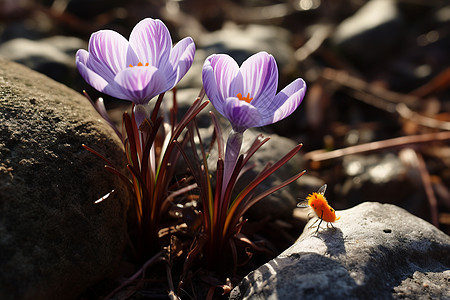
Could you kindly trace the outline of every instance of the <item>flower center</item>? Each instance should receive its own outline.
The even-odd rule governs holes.
[[[250,93],[248,93],[246,97],[243,97],[241,93],[238,93],[237,96],[238,99],[240,100],[247,101],[245,102],[250,103],[253,98],[250,98]]]
[[[140,61],[137,65],[139,67],[140,66],[144,66]],[[146,66],[150,66],[149,65],[148,61],[145,65]],[[131,64],[129,64],[129,67],[135,67]]]

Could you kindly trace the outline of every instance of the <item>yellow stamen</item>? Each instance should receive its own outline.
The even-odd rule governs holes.
[[[143,62],[140,62],[136,65],[139,66],[144,66],[142,63]],[[148,61],[145,65],[146,66],[150,66],[149,65]],[[129,67],[135,67],[131,64],[129,64]]]
[[[253,98],[250,98],[250,93],[248,93],[246,97],[243,97],[241,93],[238,93],[237,96],[238,99],[240,100],[247,101],[245,102],[250,103]]]

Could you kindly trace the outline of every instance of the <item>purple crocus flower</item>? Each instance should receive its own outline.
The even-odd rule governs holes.
[[[146,104],[155,96],[173,88],[186,73],[192,64],[195,52],[195,45],[192,38],[188,37],[183,39],[172,48],[172,41],[169,31],[162,21],[146,18],[138,23],[131,32],[129,41],[117,32],[110,30],[101,30],[93,33],[89,41],[88,51],[81,49],[76,53],[76,62],[78,69],[82,76],[92,87],[106,94],[122,99],[129,100],[136,104]]]
[[[204,63],[202,75],[204,88],[207,95],[216,109],[231,122],[234,131],[242,133],[248,128],[265,126],[281,120],[290,115],[300,104],[305,94],[307,84],[299,77],[277,94],[278,76],[278,69],[274,57],[266,52],[260,52],[245,60],[240,68],[230,56],[223,54],[214,54],[208,57]]]
[[[202,74],[205,91],[215,108],[231,122],[232,130],[228,137],[225,155],[222,191],[222,197],[235,167],[241,149],[244,130],[253,127],[259,127],[275,123],[290,115],[301,103],[306,91],[306,83],[300,78],[295,80],[277,94],[278,76],[278,69],[274,57],[265,52],[260,52],[245,60],[240,68],[230,56],[223,54],[214,54],[208,57],[205,61]]]

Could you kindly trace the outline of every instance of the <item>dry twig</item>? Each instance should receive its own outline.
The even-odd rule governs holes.
[[[424,188],[427,198],[429,203],[431,216],[431,220],[434,226],[438,227],[439,223],[438,203],[434,192],[430,174],[429,173],[422,155],[415,150],[411,148],[407,148],[400,151],[399,157],[406,165],[410,167],[413,172],[415,178],[419,179]]]
[[[417,157],[418,161],[418,168],[420,172],[422,181],[427,197],[430,207],[432,224],[437,227],[439,227],[439,220],[437,202],[432,186],[430,175],[428,171],[424,160],[421,154],[416,152]]]
[[[399,147],[416,144],[427,143],[435,141],[443,141],[450,140],[450,132],[438,132],[436,133],[430,133],[418,135],[414,135],[406,136],[390,139],[362,144],[348,147],[336,150],[325,152],[325,150],[316,150],[305,154],[305,159],[306,159],[318,162],[333,159],[339,158],[347,155],[356,154],[375,151],[383,149]]]

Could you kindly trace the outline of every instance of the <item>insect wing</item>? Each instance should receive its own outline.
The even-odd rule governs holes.
[[[324,195],[327,188],[327,184],[323,184],[325,185],[321,186],[317,192],[317,193],[322,195],[322,196]]]
[[[305,208],[309,207],[308,202],[308,200],[304,200],[297,204],[297,207],[301,208]]]

